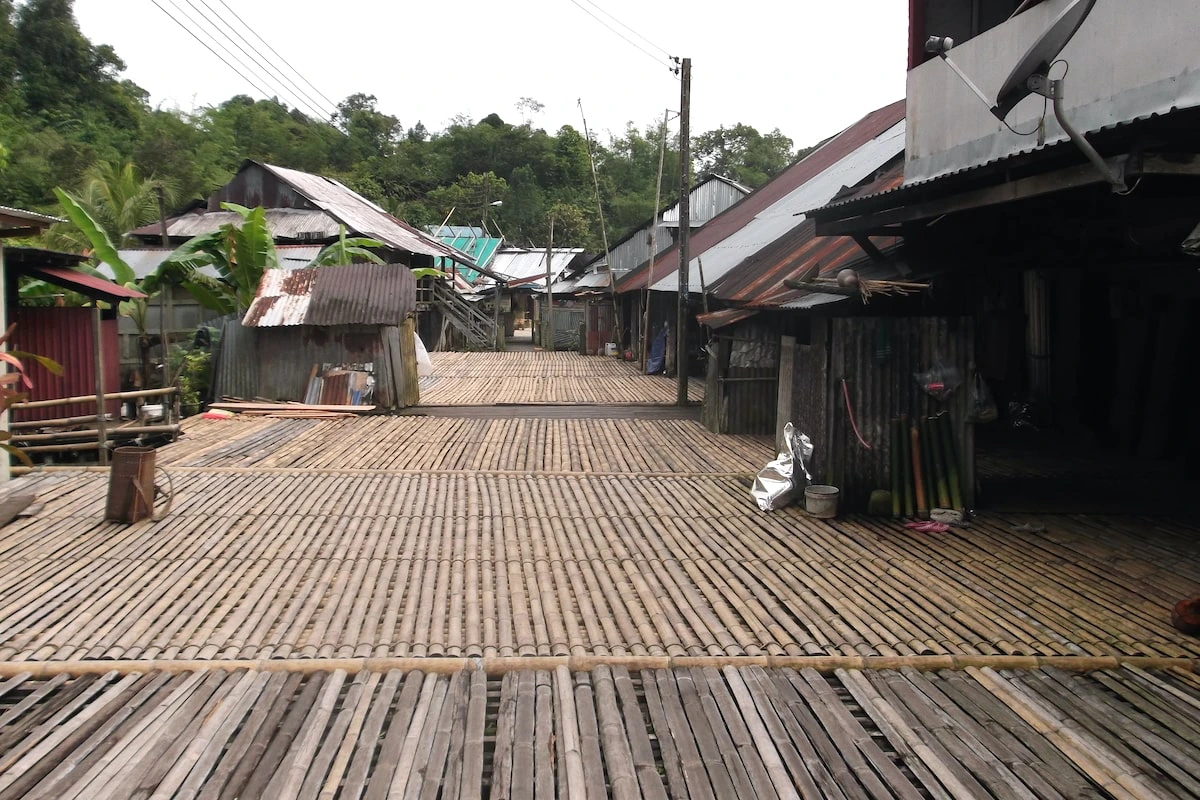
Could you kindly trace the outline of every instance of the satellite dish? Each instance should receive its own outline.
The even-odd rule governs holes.
[[[995,105],[991,109],[993,114],[1003,120],[1019,102],[1035,90],[1030,84],[1030,79],[1036,76],[1045,76],[1053,62],[1076,33],[1091,11],[1097,0],[1072,0],[1057,16],[1020,59],[998,92]]]

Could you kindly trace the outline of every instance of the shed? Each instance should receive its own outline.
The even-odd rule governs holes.
[[[255,299],[241,320],[226,321],[214,380],[217,397],[261,398],[332,405],[372,405],[381,410],[396,410],[419,403],[416,366],[416,342],[413,316],[416,308],[416,282],[410,269],[400,264],[359,264],[288,271],[276,269],[265,272]]]
[[[63,367],[63,374],[58,377],[34,362],[28,366],[33,384],[27,393],[31,402],[96,394],[97,386],[96,350],[99,343],[103,392],[112,394],[120,390],[120,367],[118,355],[118,324],[115,305],[126,300],[145,298],[141,293],[72,268],[86,260],[84,256],[30,248],[9,247],[5,251],[5,261],[8,319],[17,326],[11,344],[13,348],[52,359]],[[18,300],[18,279],[22,276],[32,277],[110,305],[106,308],[20,306]],[[65,406],[12,410],[15,420],[28,421],[96,413],[96,403],[90,402]],[[108,414],[119,414],[119,400],[111,399],[105,405]]]

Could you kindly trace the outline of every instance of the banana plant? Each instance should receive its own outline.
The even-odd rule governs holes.
[[[147,326],[148,298],[159,290],[159,282],[155,279],[145,278],[139,279],[132,268],[121,258],[108,233],[95,220],[86,208],[73,196],[60,188],[55,188],[54,192],[68,217],[86,238],[91,246],[93,262],[107,266],[112,274],[112,280],[123,287],[140,292],[148,297],[123,301],[118,305],[118,313],[132,320],[138,333],[142,378],[144,382],[149,377],[149,351],[151,344]],[[98,276],[108,278],[93,267],[88,271]]]
[[[384,263],[382,258],[368,248],[375,248],[382,247],[383,243],[377,240],[366,237],[347,237],[345,225],[339,225],[339,236],[338,240],[326,246],[307,264],[305,268],[347,265],[353,263],[356,258],[369,263],[378,264]]]
[[[222,314],[245,310],[252,303],[264,272],[279,266],[275,245],[266,224],[265,209],[261,207],[252,209],[233,203],[222,203],[222,209],[235,212],[241,217],[241,224],[227,223],[214,232],[196,236],[170,254],[159,267],[159,278],[177,281],[203,306]],[[205,267],[212,267],[217,273],[216,279],[200,271]]]

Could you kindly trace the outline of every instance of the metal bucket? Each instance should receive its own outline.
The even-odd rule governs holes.
[[[113,449],[105,517],[106,520],[128,523],[135,523],[154,515],[153,503],[155,495],[154,479],[155,471],[155,448],[146,447],[124,446]]]
[[[816,518],[827,519],[836,517],[838,504],[839,491],[837,487],[822,485],[813,485],[805,488],[805,507],[807,512]]]

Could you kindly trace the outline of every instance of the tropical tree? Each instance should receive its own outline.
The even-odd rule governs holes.
[[[159,217],[158,190],[164,191],[164,203],[173,204],[175,200],[173,186],[168,182],[139,178],[133,164],[126,162],[99,162],[88,169],[79,191],[70,195],[74,202],[85,209],[92,220],[120,245],[130,244],[127,233]],[[72,221],[53,225],[45,238],[51,247],[76,251],[86,251],[93,245],[89,236]]]

